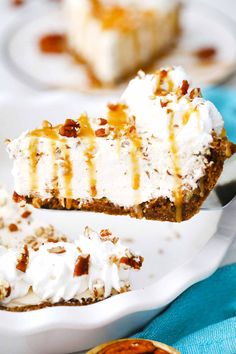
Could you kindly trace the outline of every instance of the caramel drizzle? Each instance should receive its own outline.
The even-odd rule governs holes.
[[[202,129],[201,128],[200,123],[200,113],[197,107],[193,108],[192,108],[187,111],[185,111],[182,117],[182,121],[183,125],[187,125],[192,114],[195,113],[196,113],[197,122],[198,130]]]
[[[132,145],[131,150],[131,154],[132,172],[132,176],[133,174],[132,181],[132,187],[134,190],[138,190],[140,187],[140,170],[139,165],[138,152],[141,147],[141,138],[137,135],[136,131],[130,138]]]
[[[64,185],[66,198],[72,198],[72,184],[73,172],[73,168],[72,163],[70,157],[70,153],[67,147],[66,146],[63,150],[64,158]]]
[[[90,0],[92,11],[92,15],[100,21],[104,30],[111,29],[117,29],[123,32],[129,32],[137,28],[140,22],[140,18],[146,18],[149,13],[147,12],[138,12],[132,9],[133,8],[128,9],[120,6],[107,6],[102,4],[100,0]]]
[[[174,119],[174,113],[170,112],[169,133],[169,135],[170,147],[173,160],[174,174],[176,186],[174,191],[174,195],[176,210],[176,221],[181,223],[182,219],[182,209],[183,199],[181,187],[182,186],[181,179],[181,171],[178,153],[178,149],[175,136]]]
[[[53,165],[52,171],[53,191],[55,195],[59,195],[58,180],[58,165],[56,162],[56,147],[57,149],[56,141],[62,142],[61,143],[66,145],[66,140],[61,138],[57,133],[61,125],[59,125],[54,127],[54,128],[50,126],[34,130],[28,135],[33,138],[32,141],[32,147],[30,147],[31,173],[30,171],[32,189],[35,190],[37,189],[37,145],[39,144],[35,144],[35,140],[38,143],[38,138],[43,137],[50,138],[51,142],[52,165]],[[72,162],[71,164],[70,154],[65,146],[63,150],[64,156],[64,182],[65,194],[66,198],[72,198],[72,189],[71,184],[73,175]]]
[[[136,131],[135,125],[131,125],[126,113],[127,105],[118,104],[116,105],[109,105],[108,118],[108,122],[110,129],[114,131],[115,137],[119,142],[119,150],[120,148],[120,138],[125,131],[131,143],[131,148],[130,155],[131,153],[132,176],[132,187],[136,192],[140,187],[140,171],[139,165],[138,152],[142,145],[142,140],[138,135]]]
[[[93,154],[96,146],[95,139],[95,134],[91,126],[87,115],[83,114],[79,119],[80,127],[80,132],[79,137],[83,137],[88,139],[88,146],[85,151],[84,154],[86,158],[86,161],[88,168],[89,175],[90,191],[91,196],[94,197],[97,195],[96,178],[96,169],[94,163],[94,156]]]
[[[157,73],[157,86],[155,91],[155,95],[157,96],[161,95],[165,95],[170,92],[172,92],[174,88],[174,84],[172,80],[168,77],[168,71],[164,69],[158,72]],[[168,87],[168,89],[161,88],[164,83],[167,83]]]
[[[38,176],[37,172],[38,162],[38,139],[36,138],[32,138],[30,141],[29,145],[30,161],[30,185],[31,191],[36,191],[38,187]]]
[[[53,141],[51,143],[52,164],[52,176],[53,176],[52,180],[53,186],[53,190],[56,197],[59,193],[58,182],[58,166],[56,162],[56,143],[57,142]]]

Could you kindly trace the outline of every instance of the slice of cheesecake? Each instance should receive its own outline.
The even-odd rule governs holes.
[[[8,144],[8,151],[14,162],[13,172],[15,184],[15,201],[23,199],[39,208],[62,209],[74,209],[115,214],[128,214],[134,217],[158,220],[179,221],[188,219],[198,212],[201,205],[214,186],[222,171],[224,162],[235,150],[235,145],[229,142],[225,134],[222,117],[213,104],[201,97],[200,90],[189,86],[188,79],[182,68],[162,69],[151,75],[146,75],[142,72],[130,82],[118,104],[109,104],[105,116],[97,118],[89,118],[85,113],[75,120],[66,119],[65,123],[52,127],[47,121],[41,128],[25,133]]]
[[[67,19],[66,34],[69,51],[76,57],[85,61],[96,78],[101,82],[107,84],[112,84],[133,73],[145,65],[149,64],[152,60],[169,48],[174,44],[179,34],[179,18],[180,2],[176,0],[167,0],[169,1],[158,0],[64,0],[64,10]]]
[[[14,203],[4,190],[0,187],[0,309],[11,311],[25,311],[42,308],[47,306],[64,305],[84,305],[97,302],[113,295],[131,290],[130,281],[130,270],[140,270],[143,262],[143,258],[126,247],[109,230],[105,229],[97,233],[87,227],[84,234],[78,235],[77,240],[72,240],[55,229],[52,225],[48,225],[35,219],[31,208],[22,206]]]

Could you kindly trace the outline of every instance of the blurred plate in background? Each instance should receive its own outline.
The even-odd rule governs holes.
[[[21,9],[16,17],[5,26],[5,34],[1,50],[8,69],[21,81],[34,88],[43,90],[54,89],[66,89],[97,93],[106,93],[112,90],[97,88],[92,81],[84,65],[75,62],[69,54],[45,54],[40,51],[38,44],[41,37],[49,33],[65,33],[65,21],[59,4],[55,2],[43,1],[33,1]],[[236,67],[236,50],[235,25],[226,15],[215,9],[197,2],[188,2],[183,8],[182,19],[182,34],[178,43],[174,49],[153,64],[153,68],[170,65],[183,65],[196,85],[209,85],[222,82],[234,72]],[[122,89],[122,85],[113,89],[113,93]]]

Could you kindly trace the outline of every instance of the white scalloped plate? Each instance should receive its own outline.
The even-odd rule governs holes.
[[[88,76],[84,66],[77,63],[67,54],[57,55],[46,55],[40,52],[38,45],[39,39],[44,35],[50,33],[63,33],[65,28],[65,21],[59,5],[55,2],[49,1],[31,1],[14,15],[12,20],[6,24],[1,48],[2,56],[9,71],[22,82],[37,90],[50,90],[61,89],[77,90],[89,93],[108,93],[113,90],[93,88],[89,82]],[[221,82],[230,76],[235,71],[236,51],[235,24],[224,14],[212,7],[202,4],[198,0],[196,3],[186,1],[182,15],[182,34],[178,43],[174,49],[153,64],[153,68],[170,65],[183,65],[193,79],[196,85],[207,85]],[[199,61],[193,53],[198,49],[213,47],[218,53],[212,62]],[[123,84],[112,91],[121,90]],[[3,11],[1,20],[5,20]]]
[[[113,297],[102,302],[84,307],[60,307],[48,308],[27,313],[10,313],[0,310],[0,354],[38,354],[42,353],[53,354],[68,353],[86,349],[106,341],[128,335],[142,326],[158,313],[189,286],[211,274],[220,264],[234,237],[236,224],[235,217],[236,204],[222,211],[204,211],[188,221],[177,225],[152,221],[137,220],[126,217],[78,212],[48,211],[42,210],[34,211],[38,217],[55,225],[73,238],[87,225],[91,225],[95,229],[108,227],[121,237],[124,242],[131,247],[142,252],[145,258],[143,270],[134,274],[132,279],[133,291]],[[3,142],[5,138],[12,138],[18,136],[22,131],[39,125],[43,119],[48,119],[54,122],[62,120],[66,117],[75,117],[88,106],[90,113],[99,112],[103,106],[102,99],[94,99],[92,104],[87,96],[70,96],[59,94],[50,94],[18,99],[7,97],[0,99],[1,125],[0,132],[0,182],[5,183],[10,191],[12,190],[12,178],[10,172],[11,164],[6,154]]]

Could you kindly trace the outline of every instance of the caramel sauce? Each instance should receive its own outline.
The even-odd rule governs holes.
[[[32,137],[44,137],[48,138],[52,140],[60,140],[60,137],[57,132],[59,131],[59,129],[60,125],[53,127],[47,127],[36,129],[29,133],[29,136]]]
[[[187,111],[185,111],[182,117],[182,121],[183,125],[187,125],[192,114],[195,113],[196,113],[196,115],[198,130],[202,129],[201,128],[200,123],[200,113],[196,106],[195,108],[191,108]]]
[[[131,151],[131,155],[132,173],[133,177],[132,178],[132,187],[134,190],[138,190],[140,187],[140,173],[138,156],[138,152],[141,147],[142,143],[141,144],[141,139],[136,133],[129,136],[132,144]]]
[[[127,106],[122,104],[115,105],[109,105],[108,118],[108,123],[111,129],[113,129],[114,133],[119,145],[117,145],[119,153],[120,151],[120,139],[123,133],[127,136],[131,143],[131,151],[130,151],[132,170],[132,187],[136,192],[140,187],[140,180],[139,161],[138,156],[142,143],[141,139],[138,135],[136,131],[135,126],[131,124],[129,120],[126,112]],[[138,195],[136,199],[138,200]]]
[[[106,6],[102,4],[100,0],[90,0],[92,7],[92,15],[100,21],[104,30],[109,29],[118,29],[123,32],[128,32],[133,30],[138,27],[140,22],[139,17],[146,15],[143,11],[143,13],[135,11],[131,8],[129,9],[119,6]]]
[[[168,71],[164,69],[160,71],[158,71],[156,72],[157,78],[157,86],[155,92],[155,94],[156,96],[163,95],[163,96],[168,93],[173,91],[174,87],[174,83],[173,82],[168,76]],[[162,85],[167,82],[168,88],[167,90],[162,88]]]
[[[226,130],[223,126],[221,133],[221,138],[225,138],[227,135]]]
[[[174,120],[174,114],[172,111],[170,114],[169,131],[169,135],[170,147],[173,161],[174,173],[176,184],[175,191],[174,189],[174,194],[176,210],[176,221],[181,223],[182,219],[182,210],[183,198],[181,188],[181,170],[180,166],[178,153],[178,149],[175,137]]]
[[[31,191],[36,191],[38,187],[38,179],[37,168],[38,160],[37,156],[38,152],[38,139],[36,138],[32,138],[30,141],[29,145],[30,161],[30,179],[31,177],[30,185]]]
[[[121,136],[122,131],[124,131],[126,126],[129,124],[128,118],[126,112],[127,106],[122,104],[119,104],[115,105],[112,104],[108,105],[109,110],[108,113],[108,123],[110,127],[114,129],[115,137],[118,138]]]
[[[66,198],[72,198],[72,188],[71,184],[73,176],[73,168],[72,163],[70,158],[70,154],[69,150],[65,147],[63,150],[64,158],[64,185]]]
[[[96,144],[95,143],[95,134],[91,126],[87,114],[82,114],[79,119],[80,127],[80,131],[79,136],[82,138],[87,138],[88,140],[88,146],[85,151],[84,153],[86,158],[86,162],[88,167],[89,174],[90,188],[90,193],[93,198],[97,195],[96,182],[96,169],[94,163],[94,155],[93,155],[95,148]]]
[[[58,184],[58,166],[56,162],[56,143],[57,142],[53,141],[51,143],[52,164],[53,169],[52,171],[52,175],[53,189],[53,193],[56,197],[59,193]]]
[[[118,354],[116,353],[125,354],[156,354],[165,354],[169,353],[164,349],[158,348],[150,341],[138,339],[134,339],[132,340],[123,340],[119,341],[109,344],[105,347],[96,352],[98,354]]]

